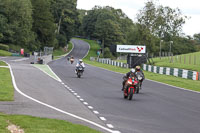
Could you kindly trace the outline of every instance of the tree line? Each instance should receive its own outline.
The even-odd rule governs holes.
[[[200,33],[194,35],[193,37],[184,35],[182,32],[182,27],[188,18],[178,8],[174,9],[157,4],[150,0],[146,2],[144,7],[139,11],[136,18],[137,22],[133,22],[122,10],[107,6],[104,7],[96,6],[91,10],[85,10],[77,9],[77,0],[0,0],[0,43],[8,45],[14,45],[26,48],[30,51],[43,49],[44,46],[54,47],[54,49],[65,46],[73,36],[81,36],[85,38],[98,40],[102,48],[105,53],[105,57],[109,57],[116,53],[111,54],[109,48],[113,45],[121,44],[130,45],[146,45],[148,53],[158,53],[160,50],[160,45],[162,45],[161,50],[163,52],[168,52],[170,44],[173,40],[172,49],[172,53],[180,54],[198,51],[200,50]]]
[[[170,42],[172,43],[171,48],[172,52],[176,54],[180,54],[192,52],[199,51],[200,44],[199,40],[200,38],[199,34],[196,34],[192,37],[184,35],[182,31],[182,27],[185,23],[185,21],[190,18],[184,15],[183,15],[179,8],[173,9],[167,6],[166,7],[155,3],[151,0],[146,2],[144,7],[138,13],[136,18],[137,22],[134,23],[122,10],[113,8],[108,6],[104,7],[96,6],[91,10],[88,11],[84,10],[79,10],[80,15],[78,16],[81,21],[81,25],[79,29],[79,34],[87,38],[91,38],[95,39],[100,40],[102,47],[106,49],[105,51],[110,51],[106,48],[116,44],[137,45],[146,45],[147,49],[147,52],[152,53],[159,53],[161,44],[161,52],[169,52],[170,46]]]
[[[55,48],[62,47],[66,46],[67,42],[70,41],[71,37],[75,34],[76,30],[75,30],[78,23],[78,12],[76,7],[77,3],[77,0],[0,0],[0,43],[8,45],[17,45],[26,48],[31,51],[43,49],[44,46],[54,47]]]

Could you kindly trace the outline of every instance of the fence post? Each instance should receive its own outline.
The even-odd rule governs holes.
[[[186,56],[184,54],[184,64],[186,64]]]
[[[191,55],[189,55],[189,64],[191,64]]]

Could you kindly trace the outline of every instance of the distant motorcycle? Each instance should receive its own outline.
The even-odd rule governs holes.
[[[78,78],[82,78],[80,77],[83,75],[84,67],[80,65],[79,68],[78,66],[76,71],[78,71],[76,73]]]
[[[74,60],[72,57],[70,60],[71,64],[73,64]]]
[[[144,78],[143,74],[140,72],[136,72],[135,75],[136,73],[136,77],[138,81],[138,83],[136,87],[136,93],[140,93],[139,92],[141,89],[142,82]]]
[[[136,90],[136,86],[138,83],[138,82],[137,78],[134,78],[130,77],[125,84],[124,93],[124,99],[132,100],[133,94],[134,94]]]

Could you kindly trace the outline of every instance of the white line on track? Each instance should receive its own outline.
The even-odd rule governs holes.
[[[83,121],[98,127],[111,133],[115,133],[117,131],[114,131],[105,127],[94,122],[89,120],[82,117],[80,117],[71,113],[67,112],[57,108],[45,103],[33,98],[29,96],[24,93],[17,87],[14,75],[12,69],[12,68],[8,63],[8,67],[9,66],[12,79],[12,82],[14,87],[16,91],[25,97],[31,100],[47,107],[62,113],[70,116]],[[108,124],[107,125],[108,127]]]
[[[53,71],[49,66],[48,64],[47,66],[51,72],[55,75],[59,82],[63,82],[62,81]]]
[[[0,68],[10,68],[7,66],[0,66]]]
[[[99,112],[95,110],[96,111],[92,111],[96,114],[99,114]]]
[[[84,99],[80,99],[80,101],[84,101]]]
[[[88,106],[89,109],[93,109],[93,107],[92,106]]]
[[[75,97],[80,98],[80,96],[78,95]]]
[[[106,118],[102,117],[98,117],[103,121],[106,121]]]
[[[40,70],[55,80],[59,82],[62,82],[59,78],[57,79],[45,71],[40,68],[34,65],[29,64],[32,66]],[[55,74],[55,73],[54,73]],[[56,75],[55,76],[56,76]]]
[[[115,127],[111,124],[106,124],[109,128],[113,128]]]
[[[83,104],[88,105],[88,103],[87,102],[83,102]]]
[[[19,58],[21,59],[12,60],[10,61],[15,61],[16,62],[28,60],[30,58]]]

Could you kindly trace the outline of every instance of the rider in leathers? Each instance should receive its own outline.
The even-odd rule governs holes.
[[[131,69],[130,72],[126,73],[124,77],[123,78],[124,81],[122,83],[122,92],[124,90],[126,81],[130,78],[128,77],[135,77],[135,72],[134,74],[135,70],[133,69]]]
[[[143,71],[140,69],[140,66],[136,66],[134,74],[136,76],[138,72],[141,72],[142,74],[142,80],[140,80],[141,82],[140,86],[142,86],[142,83],[145,78]]]

